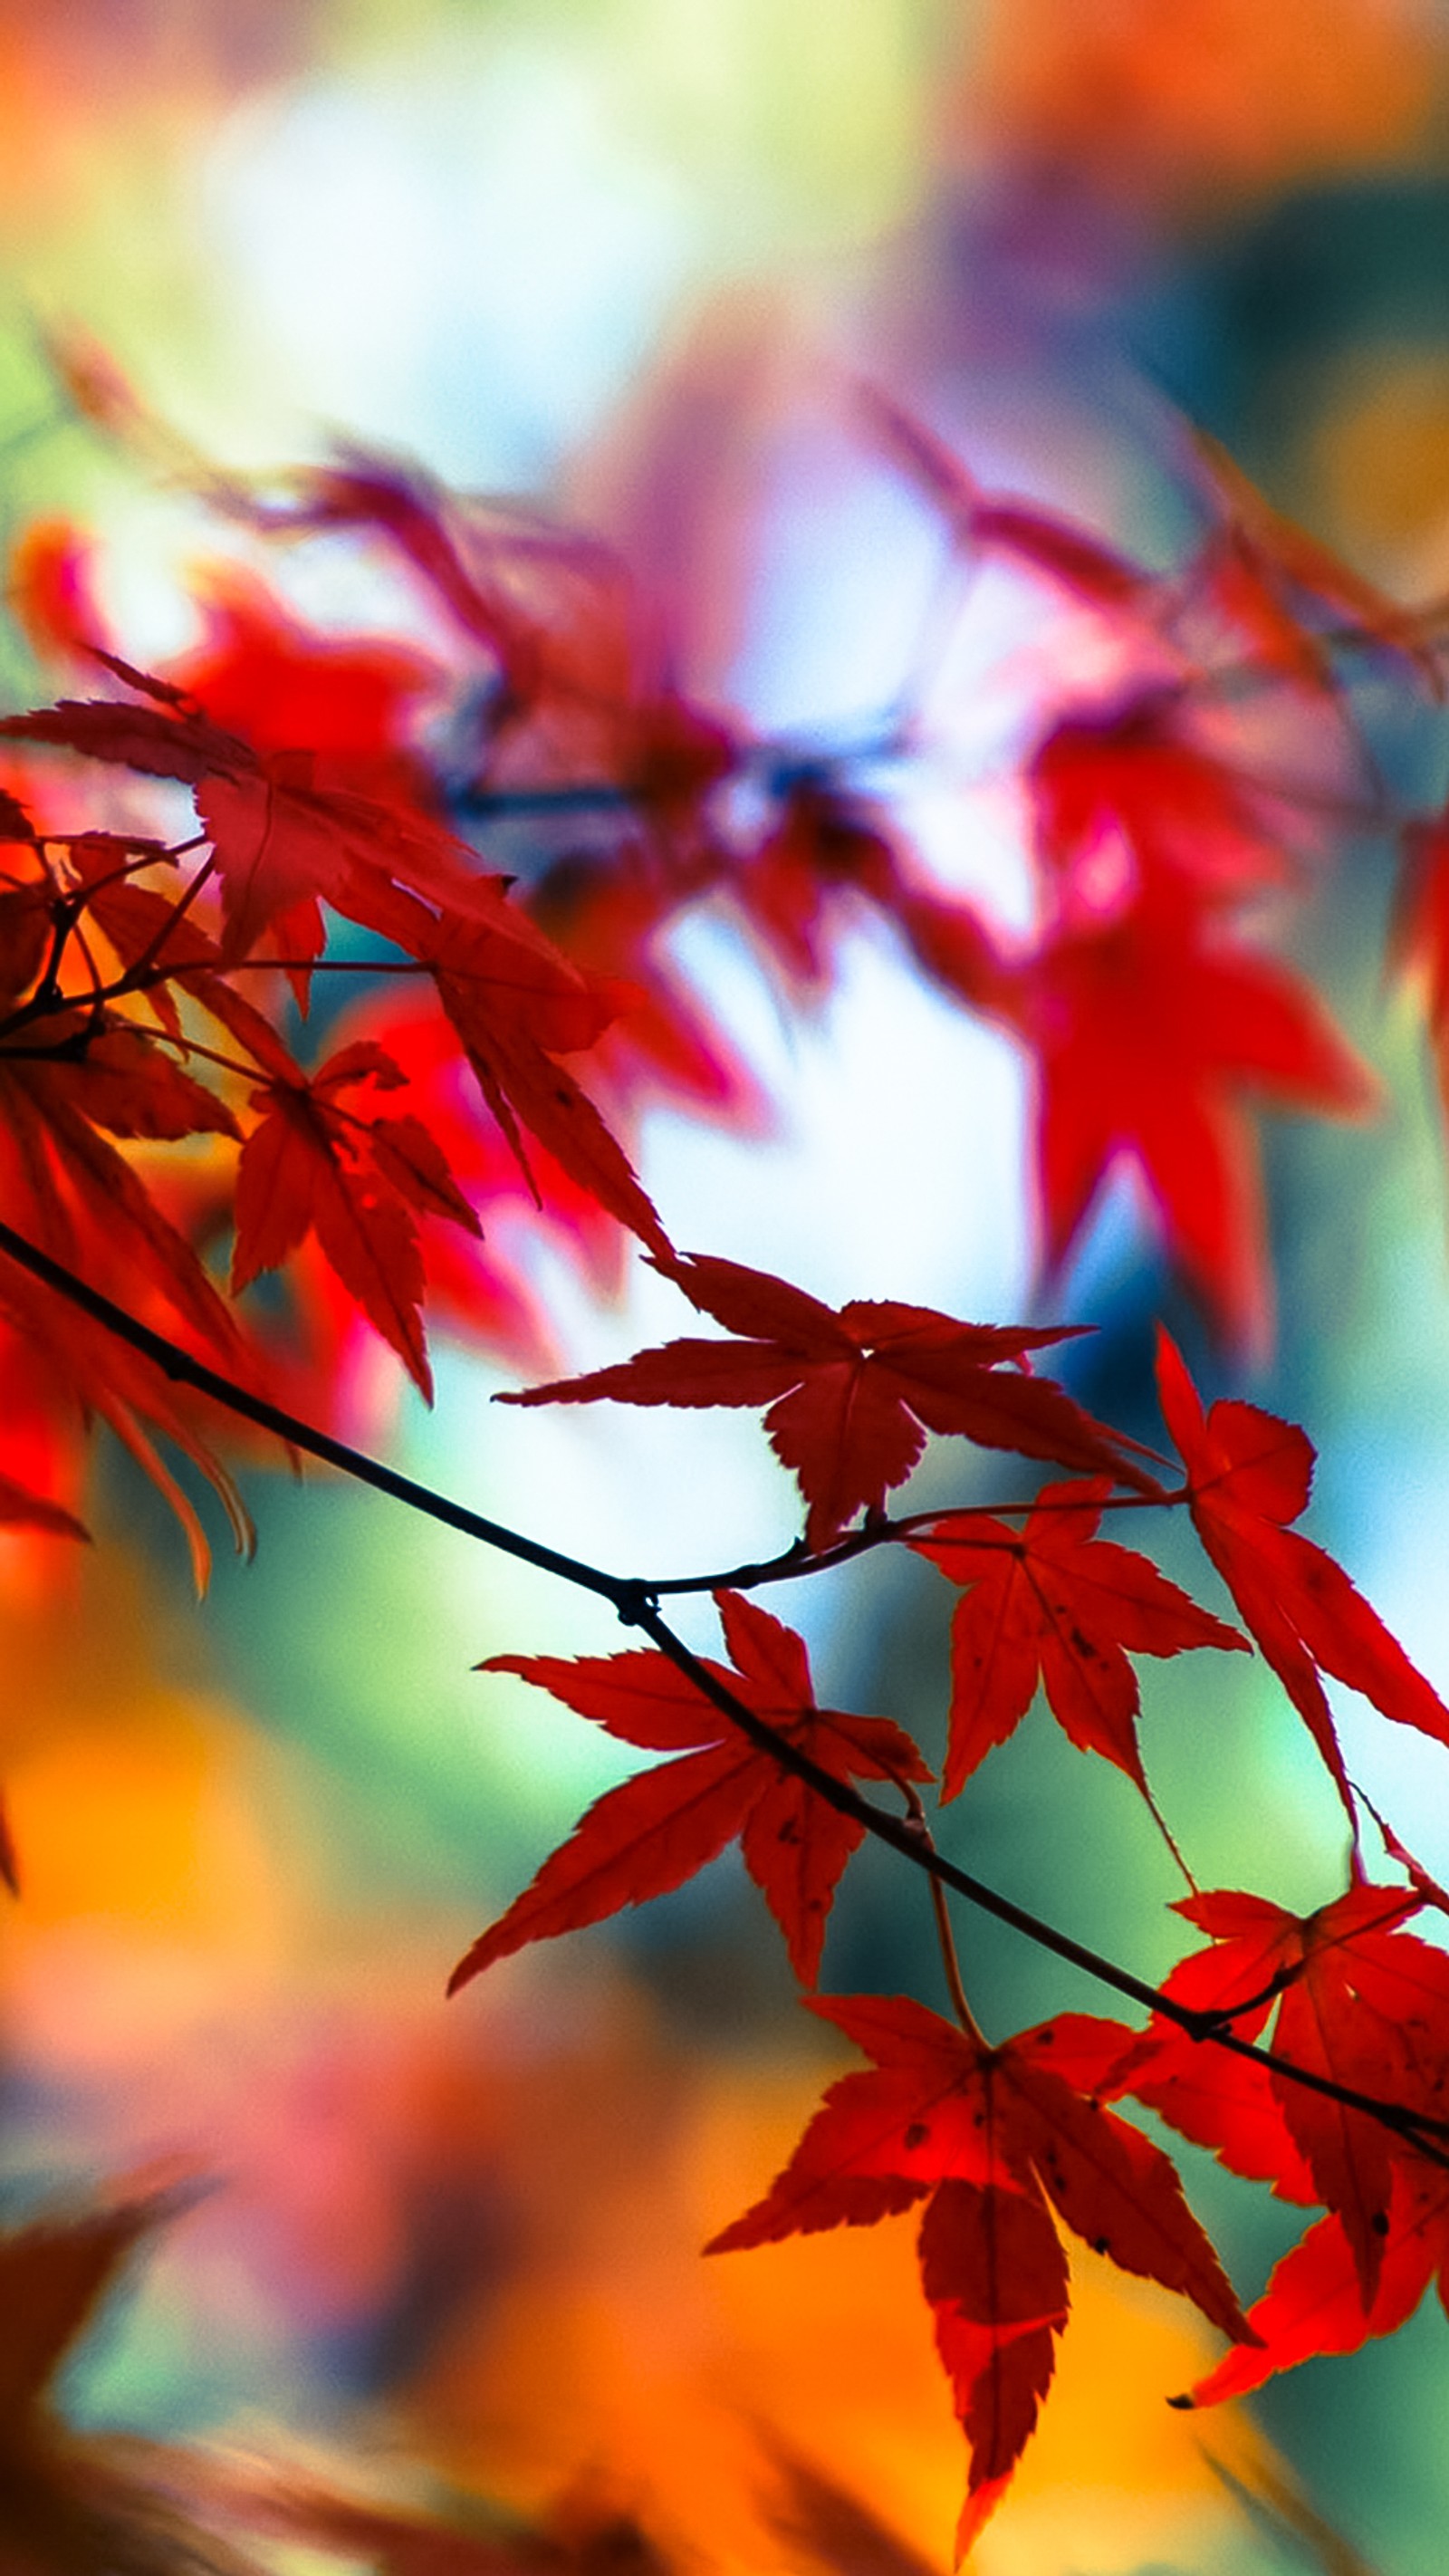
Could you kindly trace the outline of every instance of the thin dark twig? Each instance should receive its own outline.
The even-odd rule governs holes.
[[[0,1252],[156,1366],[169,1380],[186,1385],[285,1442],[440,1523],[610,1601],[623,1624],[640,1630],[748,1740],[835,1809],[950,1889],[1043,1948],[1199,2041],[1228,2051],[1378,2122],[1449,2171],[1449,2124],[1347,2086],[1243,2039],[1224,2026],[1221,2015],[1187,2007],[1019,1905],[924,1843],[912,1821],[877,1807],[769,1724],[671,1630],[646,1584],[608,1572],[521,1534],[392,1469],[229,1378],[165,1339],[0,1219]]]
[[[308,1454],[417,1511],[499,1550],[609,1599],[624,1618],[638,1587],[516,1532],[417,1482],[269,1401],[170,1342],[0,1220],[0,1251],[148,1360],[172,1382],[184,1384],[272,1434],[293,1449]]]
[[[800,1578],[833,1568],[883,1545],[910,1543],[917,1533],[933,1530],[945,1521],[961,1517],[1010,1518],[1081,1509],[1081,1496],[1039,1496],[1018,1500],[934,1506],[917,1512],[894,1516],[879,1514],[820,1551],[810,1551],[801,1537],[776,1555],[712,1573],[642,1579],[642,1588],[653,1598],[711,1593],[720,1589],[749,1589]],[[1152,1494],[1128,1493],[1103,1496],[1100,1507],[1104,1512],[1175,1508],[1192,1499],[1186,1485]],[[973,1535],[972,1544],[985,1549],[1007,1547],[1008,1542]]]

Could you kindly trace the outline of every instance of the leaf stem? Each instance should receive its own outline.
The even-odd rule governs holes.
[[[966,1513],[986,1518],[1023,1518],[1038,1512],[1080,1509],[1079,1499],[1036,1497],[1023,1500],[954,1505],[942,1504],[920,1511],[893,1517],[882,1514],[819,1551],[809,1552],[802,1537],[776,1555],[712,1573],[643,1579],[643,1589],[656,1598],[712,1593],[718,1589],[747,1590],[773,1583],[798,1579],[834,1568],[883,1545],[909,1543],[914,1534]],[[1127,1493],[1103,1497],[1100,1508],[1105,1511],[1177,1508],[1191,1499],[1187,1485],[1153,1494]],[[1004,1544],[985,1535],[973,1542],[985,1548]]]
[[[943,1883],[933,1875],[929,1883],[938,1942],[947,1986],[958,2022],[965,2033],[984,2048],[988,2045],[972,2011],[965,1991]],[[903,1781],[899,1784],[907,1804],[910,1821],[923,1847],[933,1853],[935,1848],[923,1802],[913,1782]]]

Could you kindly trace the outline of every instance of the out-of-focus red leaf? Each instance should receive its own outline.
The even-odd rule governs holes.
[[[0,1475],[0,1522],[7,1526],[21,1525],[68,1537],[89,1540],[90,1533],[82,1522],[62,1506],[47,1498],[31,1493],[9,1476]]]
[[[1112,853],[1099,881],[1077,881],[1077,910],[1063,915],[1000,993],[997,1011],[1031,1048],[1037,1072],[1036,1151],[1045,1255],[1053,1272],[1064,1266],[1104,1181],[1123,1159],[1140,1171],[1159,1214],[1168,1250],[1219,1327],[1235,1342],[1260,1349],[1268,1336],[1271,1301],[1258,1155],[1247,1104],[1255,1096],[1290,1111],[1361,1117],[1376,1105],[1377,1089],[1308,987],[1166,886],[1150,892],[1138,882],[1125,844]]]
[[[149,2447],[67,2430],[55,2404],[54,2379],[147,2234],[188,2205],[194,2186],[124,2192],[104,2206],[48,2212],[0,2241],[0,2576],[184,2576],[248,2576],[224,2544],[176,2504],[169,2479],[153,2480]],[[155,2454],[170,2466],[178,2454]]]
[[[728,890],[755,935],[801,987],[818,991],[828,984],[830,969],[825,946],[826,926],[843,896],[864,897],[887,914],[898,910],[903,885],[892,844],[877,820],[830,788],[807,779],[791,788],[771,829],[727,877]]]
[[[299,477],[295,503],[260,507],[257,516],[291,526],[350,526],[372,530],[394,546],[428,591],[494,666],[498,683],[483,712],[475,774],[479,786],[506,791],[578,783],[616,791],[655,831],[689,842],[699,829],[699,802],[733,765],[736,746],[730,727],[683,698],[670,680],[657,623],[624,562],[602,542],[529,516],[447,494],[422,474],[362,455]]]
[[[451,2513],[428,2513],[365,2499],[299,2476],[207,2472],[201,2471],[206,2504],[249,2532],[290,2541],[366,2564],[380,2576],[668,2576],[669,2563],[632,2516],[611,2510],[607,2503],[568,2502],[544,2524],[520,2524],[460,2503]]]
[[[0,1322],[14,1334],[17,1355],[22,1354],[27,1393],[43,1406],[52,1419],[74,1430],[91,1414],[105,1420],[169,1504],[185,1533],[198,1592],[206,1590],[211,1550],[196,1508],[165,1462],[152,1435],[159,1430],[198,1466],[218,1494],[239,1551],[249,1552],[255,1541],[251,1521],[231,1475],[197,1427],[196,1411],[153,1364],[119,1342],[99,1324],[67,1307],[0,1255]]]
[[[425,656],[388,639],[335,639],[317,634],[292,618],[260,581],[232,566],[206,574],[202,594],[206,631],[201,645],[166,668],[166,681],[218,725],[264,753],[303,747],[356,787],[421,792],[424,773],[411,748],[419,701],[439,689],[441,673]]]
[[[1449,815],[1407,829],[1404,838],[1404,855],[1392,934],[1391,954],[1401,976],[1421,993],[1435,1070],[1442,1119],[1449,1127]]]
[[[1106,613],[1144,612],[1155,587],[1155,577],[1103,541],[1051,509],[1026,500],[984,493],[955,451],[878,387],[863,381],[854,388],[860,416],[880,447],[917,483],[962,541],[986,551],[994,550]]]
[[[1216,439],[1205,431],[1190,425],[1186,438],[1199,472],[1232,529],[1238,531],[1260,563],[1279,579],[1291,595],[1296,592],[1355,628],[1385,653],[1404,660],[1437,700],[1444,696],[1444,675],[1439,657],[1415,630],[1413,615],[1346,564],[1331,548],[1276,510]]]
[[[1286,882],[1295,872],[1284,848],[1285,800],[1269,796],[1194,731],[1191,698],[1179,687],[1137,688],[1116,705],[1057,719],[1031,755],[1025,778],[1032,805],[1035,847],[1045,867],[1059,879],[1108,865],[1101,846],[1115,834],[1128,845],[1138,868],[1174,876],[1203,902],[1222,903]]]
[[[617,1013],[599,1037],[593,1059],[612,1090],[636,1105],[655,1089],[704,1109],[759,1124],[764,1106],[736,1051],[686,984],[667,951],[664,935],[680,907],[703,892],[717,872],[686,872],[658,865],[652,852],[632,843],[608,854],[566,852],[548,865],[527,891],[528,914],[573,964],[592,976],[606,978]]]

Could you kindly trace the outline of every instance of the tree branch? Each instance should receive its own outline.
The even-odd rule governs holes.
[[[735,1694],[669,1627],[649,1586],[635,1578],[621,1577],[543,1544],[435,1491],[269,1401],[173,1344],[0,1219],[0,1253],[156,1366],[170,1381],[188,1386],[284,1442],[447,1527],[610,1601],[622,1623],[637,1628],[748,1740],[842,1814],[984,1912],[1201,2043],[1220,2047],[1380,2123],[1427,2158],[1449,2170],[1449,2123],[1346,2086],[1236,2035],[1219,2015],[1185,2006],[995,1890],[923,1842],[914,1821],[883,1810],[818,1764]]]

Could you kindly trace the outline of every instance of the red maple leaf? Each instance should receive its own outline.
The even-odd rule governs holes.
[[[1195,1646],[1245,1649],[1245,1639],[1196,1604],[1142,1555],[1095,1536],[1110,1489],[1105,1480],[1044,1486],[1024,1527],[1018,1530],[980,1510],[947,1515],[909,1544],[965,1590],[953,1618],[950,1739],[942,1780],[942,1799],[955,1796],[992,1747],[1006,1740],[1026,1714],[1040,1681],[1053,1712],[1074,1745],[1102,1753],[1149,1795],[1135,1730],[1140,1704],[1137,1677],[1124,1649],[1166,1657]]]
[[[425,774],[412,749],[419,700],[438,693],[442,675],[435,663],[391,640],[321,636],[294,619],[256,577],[233,565],[206,571],[202,596],[206,630],[201,645],[165,668],[165,681],[218,725],[260,750],[282,751],[304,745],[353,785],[386,793],[395,787],[421,796]]]
[[[832,978],[824,933],[845,897],[866,898],[889,913],[899,896],[901,879],[894,847],[868,809],[809,776],[789,786],[769,831],[729,873],[728,890],[761,944],[805,991],[823,992]]]
[[[1161,1220],[1168,1250],[1219,1327],[1236,1342],[1259,1348],[1268,1335],[1271,1305],[1259,1160],[1248,1104],[1254,1097],[1291,1111],[1362,1117],[1376,1104],[1377,1090],[1311,990],[1279,963],[1246,945],[1177,884],[1143,873],[1126,837],[1104,840],[1084,855],[1060,895],[1056,920],[1032,956],[1000,984],[996,1011],[1033,1051],[1037,1070],[1036,1145],[1045,1257],[1053,1272],[1065,1265],[1103,1182],[1124,1158],[1141,1173]]]
[[[1419,1902],[1417,1895],[1360,1887],[1313,1919],[1276,1936],[1284,1947],[1296,1934],[1304,1951],[1307,1997],[1289,2019],[1297,1987],[1289,1987],[1279,2008],[1277,2045],[1300,2062],[1328,2069],[1425,2120],[1430,2135],[1421,2143],[1310,2095],[1295,2106],[1286,2080],[1272,2078],[1285,2122],[1304,2137],[1317,2195],[1332,2202],[1328,2212],[1278,2265],[1249,2318],[1262,2343],[1254,2352],[1229,2356],[1179,2403],[1204,2404],[1246,2393],[1274,2373],[1321,2354],[1347,2354],[1403,2325],[1437,2272],[1442,2299],[1449,2297],[1449,1956],[1395,1927],[1398,1916]],[[1158,2098],[1151,2069],[1145,2082],[1132,2075],[1129,2088],[1174,2118],[1172,2102]],[[1210,2138],[1222,2159],[1242,2171],[1236,2132],[1229,2120],[1224,2143]],[[1376,1898],[1388,1928],[1376,1928],[1371,1911]]]
[[[1205,2044],[1159,2014],[1111,2073],[1103,2089],[1112,2096],[1127,2092],[1154,2110],[1183,2136],[1210,2150],[1236,2174],[1272,2185],[1276,2197],[1306,2205],[1319,2198],[1312,2171],[1295,2143],[1267,2066]],[[1285,1967],[1281,1911],[1250,1895],[1218,1891],[1180,1907],[1202,1928],[1211,1929],[1219,1946],[1193,1953],[1175,1966],[1160,1988],[1164,1996],[1193,2011],[1213,2013],[1244,2040],[1261,2035],[1292,1966]]]
[[[1025,778],[1032,801],[1035,847],[1044,864],[1057,875],[1093,861],[1106,835],[1121,834],[1140,867],[1174,876],[1201,899],[1222,903],[1284,882],[1293,873],[1283,846],[1287,809],[1283,796],[1272,797],[1194,731],[1192,702],[1180,686],[1138,686],[1116,704],[1059,719],[1031,755]]]
[[[103,1246],[109,1268],[122,1258],[138,1276],[130,1292],[142,1300],[157,1291],[213,1350],[234,1361],[239,1344],[234,1323],[191,1246],[165,1214],[135,1167],[107,1138],[173,1141],[200,1134],[237,1135],[233,1113],[219,1097],[182,1070],[148,1028],[62,998],[50,1009],[33,1000],[25,1011],[14,1011],[0,1040],[0,1197],[8,1217],[57,1258],[86,1267]]]
[[[311,1231],[349,1294],[400,1356],[426,1399],[433,1392],[420,1309],[425,1277],[416,1229],[419,1215],[443,1218],[476,1235],[481,1231],[476,1214],[462,1195],[435,1140],[414,1116],[382,1116],[371,1103],[343,1105],[340,1095],[374,1085],[383,1090],[405,1087],[405,1076],[381,1047],[364,1041],[342,1048],[309,1080],[275,1081],[252,1097],[264,1114],[243,1145],[237,1176],[232,1286],[238,1292],[262,1271],[277,1268]]]
[[[689,872],[661,862],[656,851],[639,840],[612,851],[561,853],[528,885],[528,913],[573,963],[605,982],[617,1001],[617,1015],[598,1041],[593,1063],[624,1099],[637,1106],[655,1089],[743,1122],[761,1123],[764,1106],[737,1052],[684,981],[663,940],[671,919],[686,902],[698,899],[719,874],[716,863]]]
[[[530,1942],[584,1926],[679,1886],[739,1836],[745,1862],[781,1927],[798,1977],[813,1985],[835,1886],[865,1830],[756,1748],[665,1655],[648,1649],[595,1658],[495,1657],[478,1669],[511,1672],[549,1691],[621,1741],[678,1757],[633,1777],[600,1798],[502,1918],[472,1946],[449,1980],[451,1993],[500,1958]],[[889,1720],[816,1708],[805,1646],[796,1633],[736,1594],[715,1595],[734,1669],[706,1660],[706,1669],[782,1736],[838,1779],[925,1780],[932,1776],[913,1740]]]
[[[616,998],[606,985],[576,967],[523,915],[500,900],[488,919],[446,919],[423,952],[434,972],[438,996],[485,1096],[526,1176],[531,1178],[517,1130],[520,1121],[580,1186],[657,1253],[670,1254],[668,1238],[623,1149],[591,1101],[557,1058],[590,1047],[615,1015]]]
[[[262,698],[264,738],[259,744],[221,728],[181,690],[104,658],[152,703],[70,702],[0,722],[0,733],[42,742],[190,785],[221,883],[223,926],[217,963],[224,970],[251,952],[263,935],[296,937],[301,983],[321,942],[319,903],[393,941],[434,972],[439,995],[490,1106],[521,1160],[520,1122],[566,1170],[654,1249],[666,1252],[669,1241],[621,1146],[558,1056],[591,1046],[617,1008],[617,996],[567,961],[506,896],[506,881],[479,873],[473,856],[395,778],[382,753],[276,746],[269,736],[280,715],[271,697]],[[368,713],[361,740],[370,745],[379,718]],[[251,666],[244,703],[257,694]],[[322,695],[332,705],[334,673]]]
[[[480,1213],[486,1233],[474,1236],[455,1226],[427,1228],[421,1240],[427,1277],[427,1314],[513,1358],[520,1371],[545,1369],[557,1360],[537,1280],[524,1267],[544,1228],[557,1252],[572,1261],[595,1294],[612,1294],[619,1287],[624,1241],[618,1222],[541,1147],[530,1146],[527,1177],[494,1119],[479,1118],[476,1081],[445,1016],[423,1004],[399,1008],[395,989],[366,996],[336,1023],[335,1036],[378,1043],[407,1075],[410,1105],[435,1142],[466,1199]],[[350,1302],[339,1300],[336,1314],[345,1328]]]
[[[1232,2352],[1175,2405],[1207,2405],[1249,2393],[1277,2372],[1322,2355],[1340,2355],[1359,2350],[1366,2341],[1396,2332],[1414,2311],[1437,2271],[1442,2299],[1449,2305],[1449,2173],[1424,2159],[1397,2160],[1385,2222],[1385,2242],[1374,2294],[1366,2305],[1355,2250],[1341,2217],[1331,2212],[1316,2223],[1275,2268],[1265,2293],[1247,2313],[1258,2344]]]
[[[1257,2037],[1273,2020],[1272,2048],[1293,2065],[1360,2094],[1438,2119],[1449,2090],[1449,1956],[1398,1927],[1421,1903],[1415,1892],[1354,1884],[1345,1895],[1304,1919],[1249,1893],[1220,1891],[1181,1901],[1177,1910],[1213,1937],[1214,1947],[1179,1964],[1163,1990],[1180,2003],[1220,2015],[1240,2037]],[[1365,2309],[1375,2300],[1389,2234],[1394,2165],[1411,2149],[1384,2122],[1276,2071],[1205,2047],[1159,2017],[1114,2079],[1237,2172],[1274,2182],[1281,2198],[1322,2200],[1337,2215],[1353,2253]]]
[[[0,735],[42,743],[188,785],[212,848],[223,897],[223,958],[228,965],[248,954],[277,921],[316,899],[411,951],[433,928],[433,906],[446,900],[466,914],[480,902],[471,852],[405,795],[359,789],[352,766],[304,748],[259,748],[223,728],[169,687],[118,666],[154,703],[61,700],[54,707],[0,720]]]
[[[646,1405],[768,1407],[764,1424],[776,1453],[795,1473],[807,1506],[806,1545],[814,1553],[828,1546],[862,1510],[873,1514],[916,1464],[929,1431],[965,1435],[979,1444],[1046,1459],[1156,1492],[1156,1482],[1127,1453],[1134,1445],[1094,1420],[1054,1382],[1028,1373],[1026,1354],[1069,1337],[1078,1329],[972,1325],[932,1310],[889,1301],[853,1300],[837,1311],[775,1277],[714,1256],[686,1255],[656,1261],[696,1307],[726,1327],[734,1340],[679,1339],[608,1368],[499,1397],[523,1405],[608,1399]]]
[[[1339,1565],[1321,1547],[1287,1526],[1307,1506],[1316,1452],[1303,1430],[1241,1400],[1214,1402],[1206,1416],[1181,1355],[1164,1329],[1159,1331],[1157,1374],[1162,1413],[1185,1464],[1190,1512],[1203,1546],[1225,1582],[1247,1627],[1306,1722],[1358,1836],[1353,1799],[1320,1673],[1326,1672],[1363,1694],[1385,1715],[1449,1744],[1449,1711]]]
[[[67,1448],[92,1416],[104,1419],[171,1507],[186,1536],[198,1592],[206,1591],[211,1551],[194,1504],[157,1449],[151,1433],[160,1431],[200,1468],[218,1494],[240,1553],[250,1553],[256,1535],[234,1480],[196,1426],[197,1403],[171,1384],[158,1366],[121,1343],[100,1323],[67,1307],[12,1262],[0,1256],[0,1326],[15,1339],[2,1360],[23,1377],[26,1402],[58,1429]]]
[[[957,2534],[957,2556],[965,2553],[1002,2494],[1035,2423],[1067,2314],[1067,2264],[1051,2213],[1125,2270],[1187,2294],[1227,2335],[1252,2341],[1251,2330],[1164,2154],[1087,2091],[1130,2035],[1114,2025],[1066,2015],[993,2048],[908,1998],[859,1997],[811,2003],[875,2061],[875,2072],[849,2074],[832,2087],[767,2196],[711,2241],[709,2253],[742,2249],[843,2224],[866,2225],[925,2200],[919,2247],[923,2285],[971,2454],[968,2497]]]

